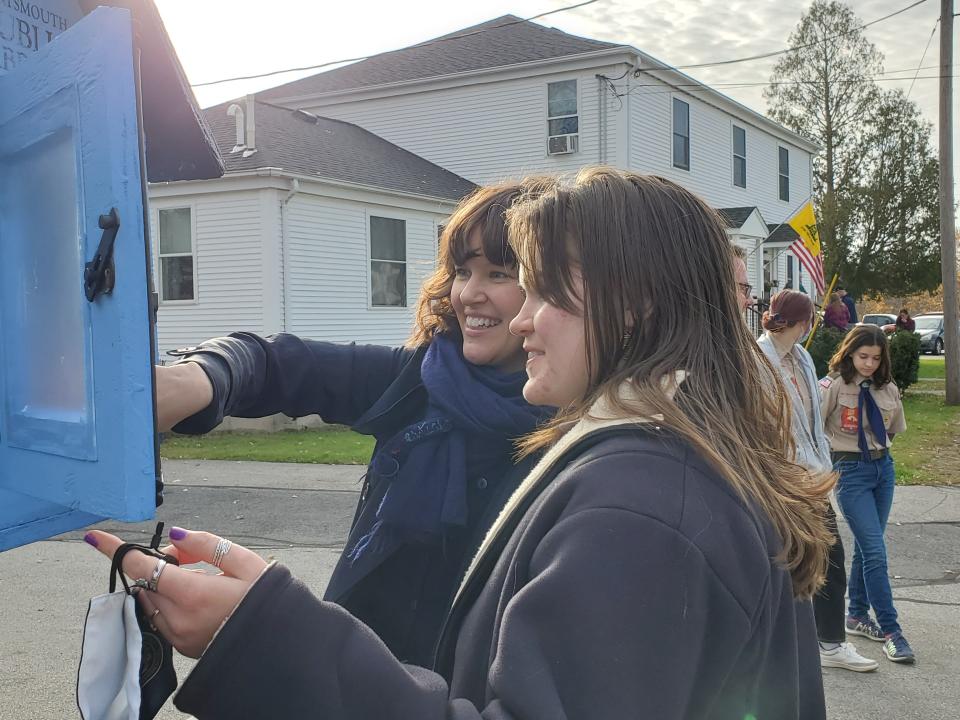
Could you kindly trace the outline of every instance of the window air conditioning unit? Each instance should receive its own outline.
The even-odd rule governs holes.
[[[548,155],[558,155],[575,153],[578,149],[578,134],[568,134],[562,135],[552,136],[548,138]]]

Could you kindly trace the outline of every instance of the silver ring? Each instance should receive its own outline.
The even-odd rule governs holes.
[[[226,539],[221,538],[217,543],[213,557],[212,564],[219,569],[224,559],[229,552],[232,546],[232,542]]]
[[[149,581],[143,578],[138,578],[134,580],[134,586],[141,589],[149,589]]]
[[[159,559],[153,571],[151,578],[148,583],[147,589],[153,592],[157,592],[157,588],[160,577],[167,563],[167,561],[163,559]]]
[[[155,632],[160,632],[154,622],[155,617],[160,614],[160,611],[157,607],[153,612],[148,619],[148,624],[151,629]]]

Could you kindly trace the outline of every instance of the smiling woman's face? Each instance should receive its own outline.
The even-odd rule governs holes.
[[[525,361],[522,339],[509,333],[509,324],[523,304],[523,293],[519,286],[517,269],[493,264],[483,253],[480,234],[477,229],[470,238],[470,254],[465,262],[456,266],[450,298],[463,336],[463,356],[469,362],[476,365],[490,365],[503,372],[516,372],[523,369]]]
[[[510,325],[510,331],[523,338],[523,348],[527,354],[526,367],[528,378],[523,390],[524,397],[530,404],[565,407],[583,397],[588,385],[588,377],[585,330],[582,312],[570,313],[547,302],[528,288],[522,308]],[[573,272],[574,280],[582,297],[582,280],[578,272]],[[578,300],[576,308],[583,308]]]

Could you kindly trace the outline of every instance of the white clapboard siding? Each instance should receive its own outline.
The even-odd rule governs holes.
[[[494,82],[366,100],[308,106],[309,110],[319,115],[349,121],[478,184],[535,173],[574,171],[585,165],[597,164],[602,158],[598,133],[598,73],[621,75],[621,66]],[[574,78],[578,80],[579,151],[570,155],[547,155],[547,83]],[[619,100],[606,90],[606,161],[616,163]]]
[[[744,250],[746,255],[745,261],[748,281],[753,287],[752,294],[758,296],[762,294],[763,289],[762,284],[763,280],[762,267],[763,260],[762,239],[741,235],[734,233],[728,233],[730,239]]]
[[[270,315],[270,303],[277,303],[276,296],[266,297],[264,293],[264,267],[276,268],[277,263],[265,258],[264,235],[275,233],[273,226],[278,224],[278,212],[265,214],[262,209],[273,204],[260,202],[260,192],[250,191],[154,199],[151,203],[152,236],[156,244],[158,211],[165,208],[190,207],[193,214],[196,291],[195,302],[160,303],[158,315],[158,348],[162,356],[167,350],[196,344],[208,338],[240,330],[268,333],[280,328],[265,326],[265,317]]]
[[[800,290],[800,285],[810,296],[815,296],[816,289],[810,274],[800,263],[799,258],[787,249],[780,248],[775,250],[776,256],[770,264],[770,279],[778,284],[770,289],[771,295],[786,287],[789,280],[787,265],[790,257],[793,262],[793,290]],[[822,302],[822,298],[816,296],[817,302]]]
[[[715,207],[757,206],[768,223],[783,221],[810,197],[810,154],[776,137],[759,126],[745,122],[701,100],[694,94],[672,89],[647,75],[633,81],[629,99],[630,126],[629,161],[632,170],[657,174],[675,181],[700,195]],[[673,97],[677,97],[690,105],[690,171],[675,168],[672,163]],[[733,184],[733,125],[744,128],[746,132],[747,183],[744,189]],[[790,200],[786,202],[778,200],[778,144],[790,150]]]
[[[434,268],[437,244],[436,223],[439,217],[427,213],[299,194],[291,200],[286,211],[288,266],[288,330],[297,335],[322,340],[399,345],[410,335],[414,308],[422,281]],[[406,220],[407,308],[372,308],[369,302],[369,214]]]

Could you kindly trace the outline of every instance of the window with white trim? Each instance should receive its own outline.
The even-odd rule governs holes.
[[[782,201],[789,201],[789,188],[790,184],[789,171],[789,151],[786,147],[778,146],[779,164],[779,171],[778,175],[779,185],[779,199]]]
[[[685,170],[690,170],[690,137],[689,104],[677,98],[673,98],[673,166]]]
[[[747,167],[746,156],[746,136],[745,129],[734,125],[733,128],[733,175],[734,185],[742,188],[746,188]]]
[[[370,216],[370,279],[371,307],[407,307],[406,272],[406,220],[374,216]]]
[[[577,80],[573,79],[548,83],[548,110],[548,154],[568,154],[578,151],[579,118],[578,113]]]
[[[174,301],[191,301],[195,299],[195,268],[192,235],[192,216],[191,207],[162,209],[158,210],[158,255],[160,300],[165,302]]]

